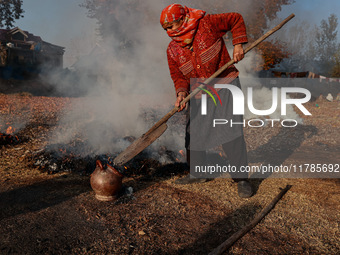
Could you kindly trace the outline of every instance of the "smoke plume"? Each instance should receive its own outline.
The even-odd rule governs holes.
[[[49,76],[50,82],[57,85],[56,89],[63,91],[67,90],[82,93],[82,97],[77,98],[71,109],[63,117],[60,122],[60,128],[52,134],[51,143],[66,143],[75,139],[81,134],[94,149],[98,153],[112,153],[121,151],[130,143],[123,137],[132,136],[137,138],[144,133],[167,112],[172,109],[175,98],[175,93],[169,73],[166,55],[166,49],[170,39],[159,24],[159,16],[163,8],[173,2],[167,1],[156,1],[146,0],[137,4],[136,12],[127,8],[128,1],[115,1],[113,12],[116,22],[114,26],[107,26],[107,30],[88,56],[82,57],[73,65],[73,74],[54,74]],[[152,147],[166,146],[170,150],[177,151],[184,148],[184,126],[175,122],[183,118],[182,113],[174,115],[175,121],[169,123],[169,128],[159,140]],[[246,75],[250,76],[250,66],[260,58],[256,57],[256,52],[251,52],[237,66],[241,74],[241,82],[244,88],[255,85],[242,82],[242,76]],[[233,9],[231,5],[219,10],[211,8],[209,3],[205,2],[206,10],[211,13],[216,13],[236,11],[241,13],[245,18],[251,9],[251,0],[249,4],[237,5],[240,9]],[[258,98],[270,98],[268,90],[259,88],[254,94],[261,102],[266,101]],[[189,3],[183,0],[182,4],[195,8],[201,8],[202,4]],[[75,79],[74,73],[78,74]]]

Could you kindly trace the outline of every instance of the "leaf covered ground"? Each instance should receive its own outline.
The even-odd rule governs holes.
[[[0,146],[0,254],[207,254],[229,237],[248,223],[289,183],[292,187],[271,212],[253,229],[228,250],[228,254],[338,254],[340,250],[340,179],[273,178],[253,179],[252,183],[256,189],[256,194],[248,199],[238,199],[236,184],[230,178],[218,178],[205,183],[180,186],[174,184],[175,180],[186,174],[186,164],[179,163],[159,164],[150,159],[144,159],[147,163],[139,173],[140,167],[123,181],[124,187],[133,187],[133,193],[123,195],[114,202],[101,202],[95,199],[89,180],[91,176],[75,173],[61,172],[50,174],[31,164],[35,154],[44,149],[48,144],[50,131],[57,126],[60,117],[74,101],[81,101],[81,98],[39,97],[24,93],[10,95],[0,94],[1,132],[5,132],[10,124],[16,129],[19,142]],[[312,163],[333,164],[340,163],[340,102],[317,101],[305,105],[312,114],[304,119],[304,124],[289,132],[279,126],[254,129],[246,128],[245,133],[249,154],[250,164],[299,164]]]

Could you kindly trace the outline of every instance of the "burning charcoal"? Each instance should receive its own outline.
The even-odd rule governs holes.
[[[19,143],[20,141],[19,137],[15,135],[7,134],[0,133],[0,145],[15,145]]]

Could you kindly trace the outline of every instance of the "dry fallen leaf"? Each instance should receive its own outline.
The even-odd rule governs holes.
[[[146,233],[142,230],[137,233],[140,235],[145,235]]]

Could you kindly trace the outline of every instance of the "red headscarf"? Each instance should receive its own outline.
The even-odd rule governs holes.
[[[195,34],[199,23],[199,20],[204,17],[205,11],[189,8],[185,6],[184,7],[179,4],[172,4],[165,8],[161,13],[160,22],[162,26],[167,23],[178,20],[182,17],[184,17],[184,21],[181,27],[174,31],[167,31],[167,33],[172,39],[178,43],[183,47],[185,47],[191,44],[193,40]]]

